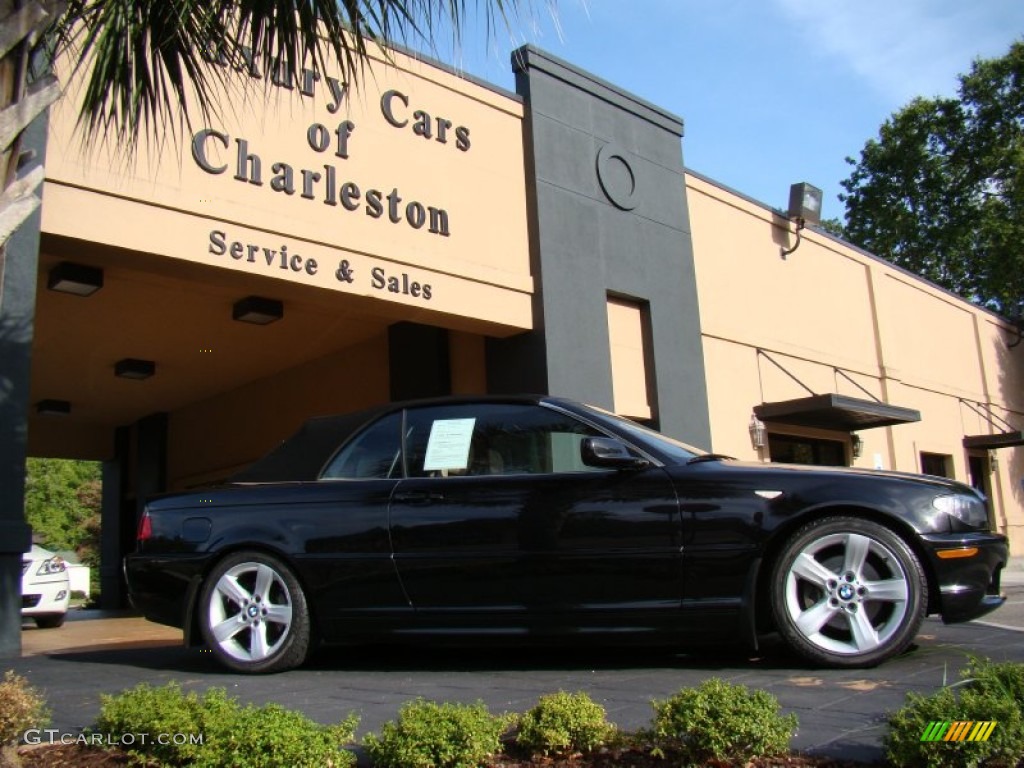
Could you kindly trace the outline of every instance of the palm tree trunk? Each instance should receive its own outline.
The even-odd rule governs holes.
[[[32,158],[22,156],[22,136],[26,127],[41,114],[61,94],[56,79],[49,75],[32,80],[30,76],[32,50],[43,32],[63,10],[64,3],[50,0],[0,0],[0,303],[3,295],[3,278],[6,259],[6,244],[10,236],[41,203],[35,191],[43,180],[44,172],[42,166],[37,166],[26,173],[19,173]]]
[[[10,237],[40,204],[35,192],[44,177],[40,162],[27,174],[22,139],[25,129],[58,96],[58,88],[53,80],[30,83],[31,54],[39,37],[53,19],[56,4],[43,0],[0,0],[0,351],[0,433],[2,462],[0,473],[0,657],[20,656],[20,603],[21,554],[29,544],[30,532],[24,518],[24,459],[26,448],[27,393],[29,376],[27,347],[31,342],[31,330],[23,329],[33,318],[24,316],[25,305],[34,307],[34,296],[10,295],[4,303],[7,245]],[[29,252],[27,266],[35,264],[35,255]],[[30,248],[37,248],[38,237],[29,239]]]

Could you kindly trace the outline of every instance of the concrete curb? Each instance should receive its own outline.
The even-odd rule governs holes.
[[[1001,576],[1001,585],[1024,585],[1024,557],[1019,556],[1017,557],[1010,557],[1006,567],[1003,570]]]

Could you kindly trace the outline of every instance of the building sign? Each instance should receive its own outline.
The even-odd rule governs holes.
[[[253,266],[254,270],[274,270],[278,269],[312,277],[317,276],[321,265],[315,257],[301,255],[293,249],[290,253],[287,244],[282,244],[276,248],[242,240],[230,240],[226,230],[210,230],[208,252],[215,256],[226,256],[240,264]],[[389,275],[386,267],[379,264],[367,268],[369,284],[374,290],[430,301],[433,297],[433,288],[431,284],[418,281],[405,272]],[[334,271],[334,277],[339,283],[350,286],[355,283],[358,276],[356,268],[348,258],[340,258]]]
[[[450,235],[448,210],[403,199],[396,186],[388,193],[376,188],[367,189],[350,180],[339,181],[339,167],[332,161],[315,168],[296,168],[293,164],[279,160],[270,163],[250,149],[249,140],[207,128],[193,133],[191,144],[192,159],[204,172],[219,176],[233,169],[232,179],[262,188],[266,184],[271,191],[315,201],[351,212],[362,211],[373,219],[389,221],[393,224],[406,223],[414,229],[446,237]],[[320,122],[311,123],[305,132],[306,144],[315,152],[348,161],[350,141],[357,124],[345,119],[332,130]],[[454,144],[459,151],[466,152],[470,149],[470,130],[465,126],[453,127],[452,121],[439,117],[435,121],[424,110],[413,111],[412,131],[415,135],[444,144],[454,130]],[[402,130],[411,123],[404,113],[396,113],[395,102],[401,102],[408,112],[409,98],[397,90],[388,90],[380,98],[380,108],[386,123]],[[234,149],[233,163],[211,159],[210,146],[219,146],[226,152]],[[339,98],[348,92],[344,85],[334,97]],[[327,108],[337,111],[338,103],[334,102]],[[269,173],[264,173],[264,165],[269,165]]]
[[[353,88],[335,71],[302,70],[294,79],[275,73],[266,81],[251,62],[233,78],[214,115],[188,129],[178,146],[143,144],[131,166],[111,148],[83,149],[74,129],[73,93],[54,113],[47,167],[47,197],[61,202],[44,207],[44,231],[130,249],[478,319],[489,333],[511,333],[531,326],[530,296],[533,286],[529,265],[522,135],[522,106],[519,100],[397,53],[392,62],[375,61]]]

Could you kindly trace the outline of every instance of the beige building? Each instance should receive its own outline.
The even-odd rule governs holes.
[[[358,91],[341,81],[340,69],[301,73],[293,87],[237,71],[220,99],[222,108],[159,145],[143,143],[133,163],[115,149],[83,145],[73,133],[75,97],[71,92],[34,133],[46,170],[41,217],[11,242],[0,299],[0,526],[4,567],[13,573],[28,535],[22,511],[25,455],[102,460],[104,468],[102,594],[112,605],[121,601],[121,556],[131,548],[142,501],[151,494],[218,482],[259,457],[312,416],[350,411],[394,400],[443,394],[533,392],[569,396],[642,420],[695,445],[746,459],[824,463],[949,475],[984,489],[1016,556],[1024,550],[1024,398],[1024,346],[1004,321],[819,231],[804,230],[797,250],[794,226],[785,216],[683,169],[681,119],[542,51],[528,46],[513,54],[517,93],[508,93],[399,52],[364,75]],[[0,636],[0,651],[19,643],[15,630]]]
[[[171,146],[144,144],[133,162],[111,147],[83,147],[75,135],[74,93],[52,111],[48,140],[31,401],[66,400],[72,407],[61,419],[44,409],[30,413],[29,454],[107,460],[119,453],[117,429],[128,426],[122,440],[138,440],[139,420],[160,413],[161,486],[174,490],[222,480],[257,458],[312,415],[365,408],[395,398],[391,355],[404,323],[444,330],[451,391],[485,391],[484,342],[532,328],[530,271],[522,142],[522,102],[516,98],[397,53],[390,64],[378,59],[357,92],[340,81],[340,70],[302,78],[303,95],[279,85],[268,90],[240,73],[220,102],[230,106]],[[87,297],[52,289],[51,273],[70,261],[102,272],[102,289]],[[143,370],[118,374],[116,365],[134,360]]]
[[[785,215],[691,172],[686,177],[698,288],[713,449],[742,458],[842,464],[859,467],[941,475],[975,485],[989,496],[997,528],[1010,536],[1012,555],[1024,555],[1024,453],[1020,428],[1024,423],[1024,348],[1015,329],[999,317],[821,231],[805,229],[798,249],[783,256],[796,242],[795,226]],[[755,449],[750,422],[756,407],[767,430],[763,447]],[[879,403],[920,413],[896,413],[901,423],[878,425],[894,415]],[[837,394],[830,404],[810,397]]]

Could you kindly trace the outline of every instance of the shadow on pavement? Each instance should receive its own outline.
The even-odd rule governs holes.
[[[751,670],[814,670],[779,641],[769,638],[756,654],[745,648],[688,648],[682,652],[677,648],[643,646],[563,647],[527,647],[496,644],[465,646],[426,647],[407,645],[352,646],[326,646],[315,649],[301,669],[320,672],[406,672],[425,671],[478,672],[622,670],[638,670],[671,668],[714,672],[747,668]],[[154,640],[138,640],[121,643],[58,649],[41,653],[53,661],[123,666],[141,669],[189,672],[238,678],[237,674],[224,668],[207,648],[185,648],[180,641]]]

